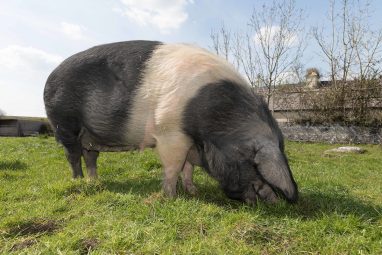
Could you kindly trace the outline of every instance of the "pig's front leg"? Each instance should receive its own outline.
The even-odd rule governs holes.
[[[185,164],[187,155],[191,144],[188,137],[183,134],[179,133],[172,133],[170,134],[162,135],[156,137],[157,143],[157,148],[162,164],[164,171],[163,189],[166,195],[172,198],[176,196],[176,190],[177,182],[179,175],[183,168]]]

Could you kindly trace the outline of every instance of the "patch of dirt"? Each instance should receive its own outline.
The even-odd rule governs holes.
[[[246,227],[238,229],[237,230],[235,234],[235,237],[244,241],[248,244],[255,244],[262,243],[260,244],[273,243],[278,243],[282,242],[284,238],[278,233],[272,229],[267,227],[268,226],[256,225],[251,225]]]
[[[243,225],[238,225],[234,233],[233,237],[236,239],[241,240],[248,245],[261,246],[262,248],[261,254],[283,254],[289,250],[294,246],[293,241],[290,236],[281,233],[277,227],[268,226],[267,224],[245,224]]]
[[[87,196],[91,196],[99,193],[106,189],[105,188],[101,183],[100,183],[96,181],[95,182],[83,183],[75,183],[72,185],[66,188],[62,195],[65,197],[77,196],[81,194]]]
[[[151,205],[158,201],[159,202],[163,201],[164,199],[163,193],[161,192],[155,192],[151,194],[149,195],[151,196],[149,196],[143,200],[144,204],[149,205]]]
[[[100,242],[97,238],[84,238],[86,239],[81,239],[77,244],[77,248],[79,249],[79,253],[82,255],[89,254],[90,252],[95,250],[98,246]]]
[[[9,236],[22,236],[40,234],[50,234],[57,230],[57,229],[61,228],[61,224],[58,222],[54,220],[46,219],[35,219],[29,221],[13,224],[8,231],[7,230]]]
[[[11,247],[10,251],[16,251],[21,250],[25,248],[29,247],[37,243],[37,240],[35,239],[27,239],[25,240],[24,240],[20,242],[16,243]]]

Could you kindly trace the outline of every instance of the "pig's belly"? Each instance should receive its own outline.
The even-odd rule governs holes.
[[[122,143],[118,144],[112,144],[104,142],[100,142],[99,139],[94,138],[90,133],[83,129],[80,134],[80,138],[81,144],[84,149],[102,152],[118,152],[122,151],[141,150],[148,147],[153,148],[155,147],[155,139],[149,139],[146,137],[139,143],[131,143],[125,142],[125,144]],[[194,144],[190,149],[187,156],[186,160],[192,164],[192,165],[196,165],[201,166],[201,161],[199,153]],[[107,139],[105,138],[102,140],[107,141]]]
[[[92,135],[85,129],[83,129],[80,134],[80,141],[83,148],[89,150],[104,152],[112,152],[125,151],[138,150],[138,149],[142,150],[147,147],[151,147],[151,148],[155,147],[155,142],[154,144],[152,140],[151,143],[144,144],[142,140],[142,142],[132,140],[128,141],[123,139],[117,143],[112,143],[108,141],[107,137],[97,138]]]

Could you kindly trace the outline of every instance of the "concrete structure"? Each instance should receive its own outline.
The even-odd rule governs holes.
[[[25,117],[15,116],[0,116],[0,136],[9,136],[13,137],[26,136],[31,136],[50,133],[52,132],[48,121],[44,118]]]

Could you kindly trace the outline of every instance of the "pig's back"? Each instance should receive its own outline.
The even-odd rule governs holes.
[[[246,86],[246,82],[241,77],[227,62],[203,49],[191,45],[181,44],[163,44],[159,42],[143,41],[131,41],[98,46],[77,54],[64,61],[49,77],[45,88],[44,97],[48,117],[56,130],[56,136],[60,141],[73,140],[73,136],[83,136],[85,141],[85,147],[90,144],[97,144],[105,147],[112,147],[141,148],[154,146],[160,136],[172,137],[184,135],[183,113],[191,99],[195,97],[201,88],[207,86],[214,86],[218,81],[227,80]]]
[[[130,41],[97,46],[69,57],[51,73],[47,81],[44,92],[44,98],[47,114],[60,140],[70,139],[70,136],[86,131],[99,143],[104,145],[117,146],[126,144],[126,129],[135,91],[139,86],[146,61],[150,59],[152,52],[162,43],[151,41]]]

